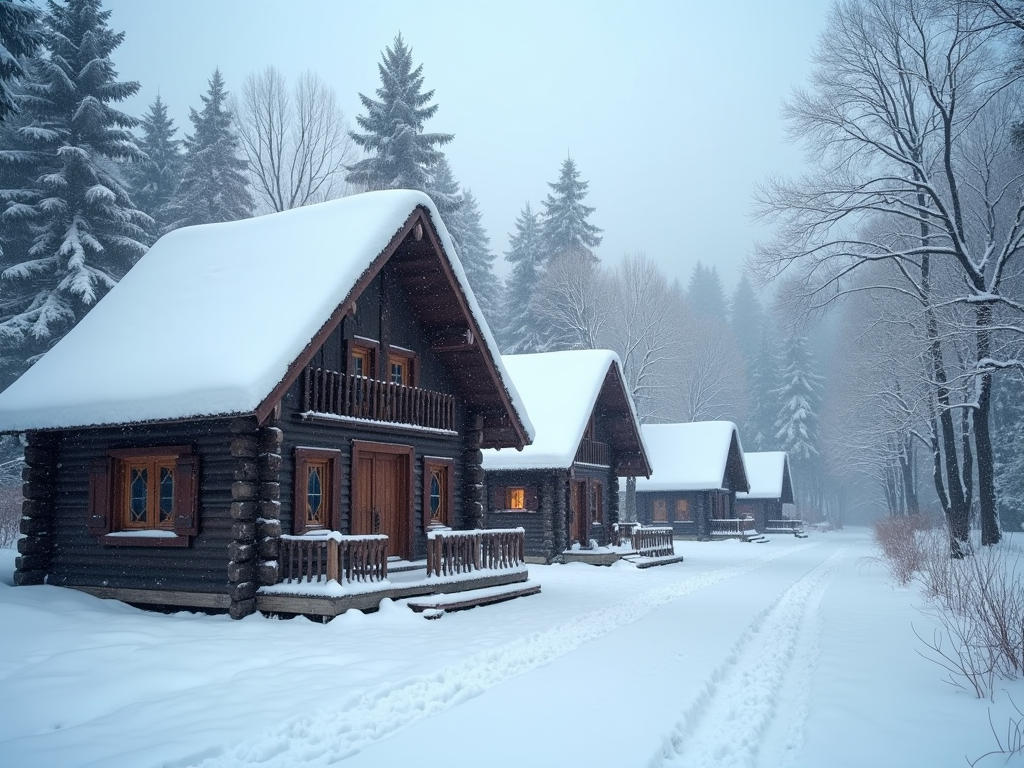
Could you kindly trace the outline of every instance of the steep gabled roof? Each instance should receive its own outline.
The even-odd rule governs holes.
[[[737,499],[765,499],[778,500],[784,503],[794,503],[793,489],[787,453],[780,452],[753,452],[744,454],[744,460],[750,485],[750,491],[737,493]]]
[[[448,233],[432,201],[420,192],[398,190],[369,193],[252,219],[180,229],[163,236],[91,312],[23,376],[0,395],[0,432],[184,419],[246,413],[266,417],[318,347],[386,262],[398,253],[403,285],[414,313],[442,308],[425,330],[435,338],[437,351],[450,365],[468,400],[485,414],[485,443],[519,447],[530,441],[533,429],[472,293]]]
[[[503,361],[536,427],[535,441],[520,452],[484,450],[484,470],[539,469],[567,469],[572,466],[589,420],[594,413],[603,417],[617,471],[621,475],[649,475],[650,467],[632,400],[625,388],[618,356],[609,350],[578,350],[503,356]]]
[[[720,489],[727,487],[739,491],[745,491],[749,488],[742,450],[735,424],[727,421],[711,421],[671,424],[646,424],[641,427],[652,466],[652,473],[649,479],[637,478],[636,491],[695,491]]]

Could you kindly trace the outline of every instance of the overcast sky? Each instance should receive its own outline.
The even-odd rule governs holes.
[[[310,68],[335,89],[351,123],[361,111],[358,93],[375,96],[381,53],[401,31],[440,108],[426,130],[455,133],[455,140],[445,148],[458,181],[475,192],[494,251],[503,254],[516,217],[527,200],[538,210],[568,152],[590,185],[588,203],[597,208],[590,220],[605,231],[598,255],[609,265],[628,252],[643,251],[685,284],[697,259],[717,265],[730,292],[744,257],[764,232],[748,219],[753,186],[773,170],[798,174],[802,156],[788,141],[778,115],[781,101],[808,77],[811,50],[824,23],[826,0],[736,0],[726,4],[685,0],[630,2],[349,2],[334,0],[175,0],[171,2],[105,0],[112,28],[127,35],[112,57],[122,79],[140,81],[142,91],[124,109],[140,117],[159,91],[181,132],[191,132],[188,107],[198,107],[213,69],[219,65],[230,92],[237,92],[245,75],[273,63],[289,79]]]

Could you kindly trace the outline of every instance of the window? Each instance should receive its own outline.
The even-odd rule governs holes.
[[[453,498],[451,492],[451,481],[454,464],[453,460],[440,458],[424,458],[424,497],[423,502],[425,529],[449,526],[452,524],[453,510]]]
[[[366,377],[373,377],[375,372],[373,363],[374,359],[373,351],[370,347],[354,343],[351,346],[349,361],[350,365],[349,371],[352,375]]]
[[[410,353],[398,352],[391,351],[388,356],[388,361],[387,380],[392,383],[407,386],[415,386],[413,375],[413,355]]]
[[[190,446],[167,446],[139,449],[115,449],[93,463],[89,478],[89,505],[87,531],[109,545],[152,546],[188,546],[191,536],[198,534],[198,515],[199,463]]]
[[[340,464],[341,452],[334,449],[296,448],[293,503],[293,533],[300,534],[318,530],[337,530],[338,525],[337,516],[340,505]]]
[[[691,521],[689,503],[687,499],[678,499],[675,501],[674,520],[678,522],[686,522]]]
[[[668,522],[667,511],[667,501],[664,499],[655,499],[653,502],[653,522]]]
[[[536,512],[538,508],[538,495],[536,486],[525,485],[527,486],[492,486],[491,495],[491,506],[494,511],[501,512]]]

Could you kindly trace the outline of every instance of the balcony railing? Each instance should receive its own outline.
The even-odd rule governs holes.
[[[524,565],[525,533],[524,528],[462,531],[436,531],[428,534],[427,547],[427,575],[440,577],[466,573],[483,569],[501,570],[519,568]]]
[[[281,535],[281,573],[283,582],[297,584],[336,581],[340,584],[377,582],[387,579],[387,535],[344,536],[336,533],[332,533],[327,536],[303,536]]]
[[[585,438],[581,442],[575,458],[575,462],[599,465],[604,466],[610,466],[610,450],[607,444]]]
[[[725,518],[723,519],[710,519],[710,526],[712,535],[733,536],[738,536],[745,537],[747,534],[755,531],[755,521],[750,518]]]
[[[449,431],[455,431],[455,399],[452,395],[319,368],[307,368],[304,373],[303,410],[309,412],[404,424]]]

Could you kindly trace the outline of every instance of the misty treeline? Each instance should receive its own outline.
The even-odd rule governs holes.
[[[770,178],[758,191],[758,212],[775,226],[775,239],[762,245],[752,263],[763,280],[785,277],[794,312],[830,314],[835,351],[822,435],[828,471],[839,485],[853,486],[866,476],[877,482],[893,515],[912,515],[926,508],[940,508],[948,525],[954,556],[969,550],[971,528],[979,529],[982,544],[999,542],[1002,528],[1020,530],[1024,497],[1024,282],[1024,159],[1021,152],[1024,4],[991,0],[862,0],[834,3],[814,55],[814,72],[807,87],[795,91],[783,109],[793,136],[807,148],[811,169],[799,179]]]

